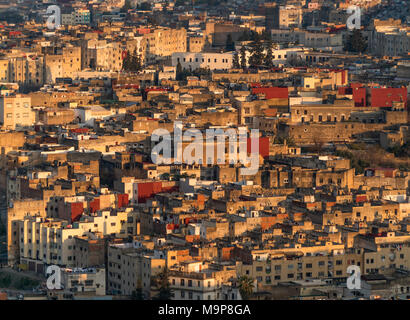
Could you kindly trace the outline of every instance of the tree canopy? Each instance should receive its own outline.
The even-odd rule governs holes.
[[[355,52],[359,53],[363,53],[367,48],[367,43],[360,30],[359,29],[355,29],[354,31],[349,34],[345,47],[345,51]]]
[[[132,72],[137,72],[142,70],[142,63],[141,56],[137,54],[138,53],[134,50],[133,54],[130,54],[128,51],[127,54],[123,61],[123,65],[122,69],[125,71]]]

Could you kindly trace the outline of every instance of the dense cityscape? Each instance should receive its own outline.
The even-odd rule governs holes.
[[[410,132],[408,102],[410,83],[410,0],[283,0],[274,2],[237,0],[0,0],[0,300],[410,300]]]

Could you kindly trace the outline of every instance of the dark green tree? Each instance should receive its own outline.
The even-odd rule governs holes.
[[[271,41],[268,41],[267,44],[266,54],[264,58],[264,65],[269,68],[272,68],[274,66],[273,61],[273,52],[272,47],[273,45]]]
[[[169,273],[167,268],[164,268],[163,272],[159,273],[156,277],[155,280],[157,288],[159,288],[159,292],[157,296],[154,297],[154,300],[170,300],[172,295],[172,291],[170,287],[169,280]]]
[[[135,49],[131,58],[130,65],[130,71],[135,72],[136,72],[140,71],[142,67],[141,60],[140,56],[137,53]]]
[[[262,43],[258,37],[256,40],[252,42],[251,47],[251,54],[249,59],[249,63],[250,67],[255,68],[257,68],[263,64],[264,57],[263,50],[264,52]]]
[[[142,63],[141,56],[137,54],[136,50],[134,50],[133,54],[130,54],[128,51],[127,54],[123,61],[123,67],[122,67],[124,71],[133,72],[137,72],[141,70],[142,68]]]
[[[131,295],[132,300],[144,300],[145,298],[145,296],[141,288],[137,288],[136,290],[132,292],[132,297]]]
[[[178,60],[178,63],[176,67],[176,80],[181,81],[182,79],[183,70],[182,67],[181,63]]]
[[[239,56],[237,52],[235,52],[233,58],[233,68],[238,69],[240,68]]]
[[[127,53],[124,59],[123,58],[123,62],[122,69],[125,71],[129,71],[131,66],[131,56],[127,50]]]
[[[365,39],[362,34],[361,30],[357,29],[353,30],[349,35],[345,46],[345,51],[347,51],[359,53],[363,53],[367,48],[367,43]]]
[[[228,34],[226,41],[226,51],[234,51],[235,49],[235,45],[233,40],[232,39],[232,35],[230,34]]]
[[[261,39],[260,35],[255,31],[251,30],[250,35],[248,40],[255,42],[256,41],[260,41]]]
[[[246,54],[246,50],[245,46],[242,46],[240,50],[241,60],[240,64],[241,68],[245,69],[247,67]]]

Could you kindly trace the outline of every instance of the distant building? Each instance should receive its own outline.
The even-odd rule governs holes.
[[[190,52],[178,53],[172,53],[172,66],[176,67],[180,63],[183,69],[192,70],[203,68],[201,69],[220,70],[228,69],[232,68],[233,56],[233,52],[221,53],[194,53]]]
[[[21,95],[17,95],[15,96],[6,96],[0,97],[0,121],[1,125],[4,129],[13,130],[18,126],[31,126],[34,124],[35,116],[31,108],[31,98],[27,96]]]

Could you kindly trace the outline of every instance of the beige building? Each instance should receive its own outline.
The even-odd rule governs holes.
[[[123,52],[124,50],[121,44],[117,42],[107,42],[107,40],[100,40],[92,39],[85,41],[82,46],[82,68],[91,68],[98,71],[119,71],[122,69],[123,59]]]
[[[241,262],[237,263],[237,268],[238,276],[245,275],[257,280],[258,286],[270,286],[289,281],[300,280],[336,278],[342,278],[347,276],[347,267],[350,265],[356,265],[363,269],[362,254],[363,249],[352,249],[348,251],[344,250],[343,245],[334,245],[328,244],[321,246],[303,247],[297,243],[294,248],[284,249],[279,249],[269,252],[261,250],[253,252],[253,258],[251,263]]]
[[[0,60],[0,81],[13,83],[17,83],[21,86],[38,87],[44,84],[43,72],[44,68],[44,56],[36,53],[26,52],[15,50],[13,50]]]
[[[108,248],[107,289],[109,293],[127,295],[131,295],[137,288],[141,288],[146,298],[149,298],[151,294],[151,283],[152,277],[162,272],[166,265],[165,254],[160,251],[155,250],[152,253],[144,252],[144,250],[140,249],[138,243],[111,244]]]
[[[202,36],[190,36],[188,42],[188,51],[191,52],[202,52],[204,48],[206,45],[206,37]]]
[[[6,96],[0,97],[0,121],[1,125],[4,129],[13,130],[18,126],[24,127],[25,126],[33,126],[35,119],[35,115],[31,108],[31,97],[19,94],[14,96]]]
[[[169,278],[170,286],[172,290],[172,300],[222,300],[224,297],[222,293],[223,284],[236,277],[236,271],[234,267],[232,268],[226,267],[221,270],[215,270],[209,269],[207,265],[203,266],[203,261],[188,261],[181,264],[180,270],[171,271]]]
[[[74,222],[71,226],[66,221],[58,219],[48,219],[37,217],[27,217],[12,224],[12,231],[13,236],[11,242],[14,238],[18,239],[19,247],[20,261],[22,265],[27,265],[34,270],[39,270],[39,265],[48,265],[53,264],[61,266],[72,267],[76,266],[75,243],[75,236],[80,237],[88,233],[101,233],[104,235],[116,235],[121,238],[121,234],[125,236],[127,229],[127,212],[118,212],[115,216],[108,211],[104,211],[95,216],[90,216],[84,217],[78,222]]]
[[[73,293],[76,297],[78,295],[93,296],[93,295],[102,296],[106,294],[105,268],[93,268],[81,269],[77,268],[73,269],[67,268],[62,268],[61,271],[61,282],[63,286],[64,291]]]
[[[144,36],[140,36],[130,40],[128,40],[126,44],[126,49],[128,53],[132,55],[135,53],[140,56],[142,63],[145,63],[146,59],[147,51],[147,40],[148,38]]]
[[[157,58],[169,56],[176,52],[187,52],[187,34],[185,28],[177,29],[171,29],[159,28],[161,29],[156,29],[152,32],[148,34],[144,35],[147,43],[146,47],[147,49],[147,54],[146,59],[149,61],[155,61]]]
[[[44,74],[46,83],[52,83],[56,81],[56,78],[73,78],[75,73],[81,71],[81,47],[66,47],[61,50],[55,54],[47,54],[45,57],[45,69]]]
[[[364,274],[385,274],[392,273],[395,269],[408,270],[410,269],[410,236],[399,232],[387,232],[384,234],[376,235],[359,235],[356,241],[356,245],[367,249],[364,253],[363,263],[364,261],[363,270]]]

